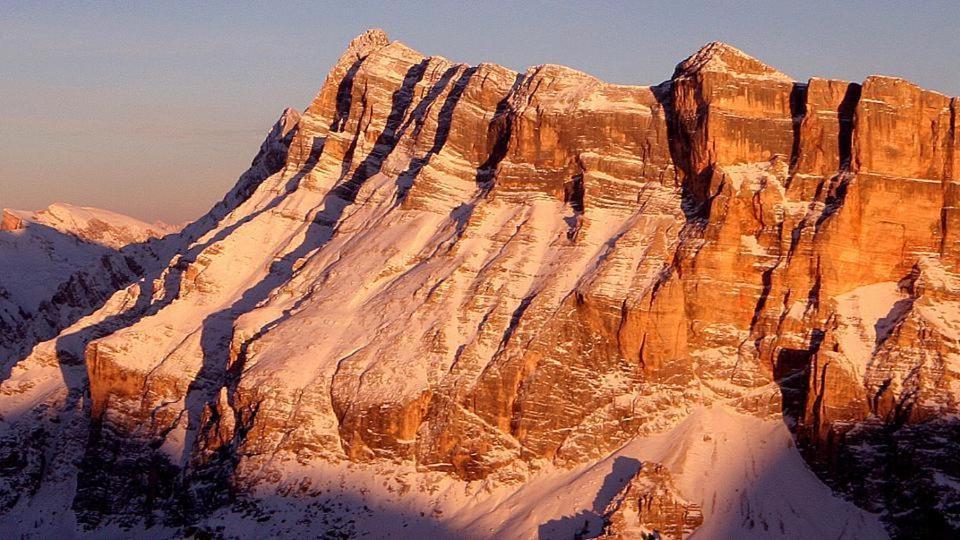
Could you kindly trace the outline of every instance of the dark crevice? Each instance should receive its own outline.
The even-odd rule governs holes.
[[[584,211],[584,199],[585,191],[583,174],[581,173],[572,177],[569,181],[565,182],[563,186],[564,190],[564,202],[570,206],[575,213],[582,214]]]
[[[448,140],[452,125],[454,111],[462,96],[470,80],[477,71],[476,67],[467,67],[457,79],[444,101],[438,114],[437,125],[437,130],[431,147],[423,156],[415,158],[411,161],[407,169],[398,175],[397,182],[397,203],[402,205],[416,177],[431,158],[442,150]],[[430,104],[437,99],[452,77],[459,68],[450,68],[415,110],[413,114],[425,115]],[[414,136],[418,135],[426,119],[420,117],[414,129]],[[425,101],[428,105],[420,110]]]
[[[819,258],[816,267],[816,272],[814,278],[814,282],[809,291],[807,297],[807,302],[806,311],[815,311],[819,309],[820,301],[820,296],[822,285],[822,277],[820,269]]]
[[[536,296],[535,292],[522,299],[520,303],[511,316],[508,326],[504,333],[498,350],[502,350],[505,349],[514,333],[523,315],[533,300]]]
[[[838,153],[839,157],[838,174],[830,180],[829,187],[824,202],[825,206],[824,210],[815,223],[815,229],[819,230],[823,223],[837,212],[842,207],[846,197],[849,185],[854,176],[854,165],[852,161],[853,134],[855,127],[855,113],[861,94],[861,85],[851,82],[847,87],[844,97],[837,110],[839,127],[838,138]]]
[[[509,91],[498,103],[487,130],[487,139],[488,157],[477,169],[475,180],[482,192],[488,192],[492,187],[492,183],[498,166],[505,157],[509,146],[509,141],[512,134],[514,119],[510,104],[524,80],[524,75],[518,73]]]
[[[334,118],[330,128],[331,132],[342,132],[345,128],[351,110],[353,95],[353,81],[364,59],[359,59],[353,63],[339,83],[336,96],[336,110]]]
[[[653,88],[653,94],[663,111],[667,127],[667,134],[671,158],[676,174],[676,179],[681,190],[681,206],[688,225],[699,227],[710,214],[712,202],[716,195],[709,193],[714,170],[714,164],[708,161],[702,164],[697,163],[698,153],[694,139],[697,134],[703,132],[708,113],[708,105],[702,94],[702,84],[696,84],[693,91],[697,109],[680,111],[676,108],[675,99],[678,84],[686,84],[687,81],[671,80]]]
[[[789,169],[791,173],[795,170],[800,157],[801,129],[803,121],[807,113],[807,90],[808,88],[806,84],[795,83],[791,89],[790,98],[790,107],[792,122],[793,138],[789,165]],[[786,187],[789,187],[791,174],[788,178]]]
[[[813,329],[807,348],[783,348],[778,351],[773,368],[773,376],[780,388],[781,398],[781,411],[783,415],[784,421],[791,430],[795,430],[798,425],[804,421],[804,413],[808,397],[811,360],[819,350],[824,338],[824,331],[817,329]]]
[[[855,116],[856,108],[861,96],[862,89],[860,85],[855,83],[850,83],[847,87],[844,97],[837,110],[839,127],[838,140],[838,152],[841,171],[846,170],[850,170],[851,166],[852,146],[853,132],[855,124]]]
[[[750,324],[751,331],[757,326],[767,302],[772,288],[772,276],[777,267],[776,265],[762,272],[762,289],[756,305],[754,311]]]
[[[585,188],[583,172],[573,176],[573,177],[563,185],[564,193],[564,202],[573,211],[573,215],[563,218],[568,226],[567,235],[567,239],[572,241],[577,237],[583,221]]]

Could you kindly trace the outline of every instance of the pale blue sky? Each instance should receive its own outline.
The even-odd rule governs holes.
[[[144,218],[177,222],[200,215],[230,187],[255,154],[262,136],[285,106],[305,107],[350,39],[367,28],[378,27],[421,52],[471,63],[491,61],[519,70],[541,63],[563,63],[613,82],[651,85],[668,78],[675,64],[708,41],[725,40],[800,80],[814,75],[859,81],[871,73],[898,75],[947,94],[960,95],[960,1],[635,2],[484,2],[479,6],[456,2],[229,3],[209,2],[0,2],[0,206],[35,210],[57,200],[102,207]]]

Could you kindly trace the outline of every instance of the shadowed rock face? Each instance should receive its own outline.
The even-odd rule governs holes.
[[[809,456],[832,479],[846,450],[845,434],[865,423],[899,429],[957,413],[960,392],[957,180],[959,174],[958,101],[893,78],[871,77],[861,84],[819,79],[800,83],[725,44],[711,43],[679,65],[671,79],[655,87],[611,85],[563,66],[542,65],[520,73],[490,64],[468,66],[421,54],[372,30],[352,42],[303,116],[289,115],[263,149],[255,182],[248,176],[210,217],[186,229],[167,267],[127,292],[132,301],[97,315],[108,322],[78,344],[89,378],[89,438],[79,470],[75,510],[91,524],[117,514],[131,518],[150,512],[186,519],[260,483],[285,482],[320,462],[414,463],[423,472],[445,472],[465,480],[513,481],[548,462],[567,467],[597,459],[634,437],[668,429],[699,405],[721,402],[760,417],[786,413]],[[672,524],[679,504],[664,500],[654,511]],[[848,489],[862,505],[871,496]]]

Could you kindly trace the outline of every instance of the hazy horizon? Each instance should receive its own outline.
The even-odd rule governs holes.
[[[944,94],[960,95],[960,2],[931,2],[915,5],[887,2],[810,2],[788,7],[762,2],[744,2],[722,7],[712,2],[679,2],[671,5],[606,2],[579,9],[573,4],[532,3],[467,6],[445,2],[404,5],[397,3],[245,5],[236,4],[158,5],[131,3],[92,6],[0,3],[0,118],[0,207],[36,210],[54,202],[100,207],[150,221],[180,222],[200,216],[230,188],[254,156],[265,133],[287,105],[303,110],[318,90],[330,68],[352,37],[373,26],[427,55],[439,55],[466,63],[495,62],[520,71],[541,63],[565,64],[614,83],[655,84],[669,78],[675,64],[707,42],[726,41],[801,81],[813,76],[861,81],[869,74],[895,75]]]

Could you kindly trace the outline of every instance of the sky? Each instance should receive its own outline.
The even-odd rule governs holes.
[[[709,41],[726,41],[801,81],[816,76],[862,81],[869,74],[897,75],[951,96],[960,94],[960,1],[837,1],[507,2],[201,2],[0,2],[0,207],[35,210],[57,201],[105,208],[150,221],[181,222],[198,217],[223,196],[250,163],[267,131],[285,107],[305,108],[350,40],[365,29],[377,27],[421,52],[473,64],[488,60],[518,70],[542,63],[564,64],[619,84],[656,84],[669,77],[677,63]]]

